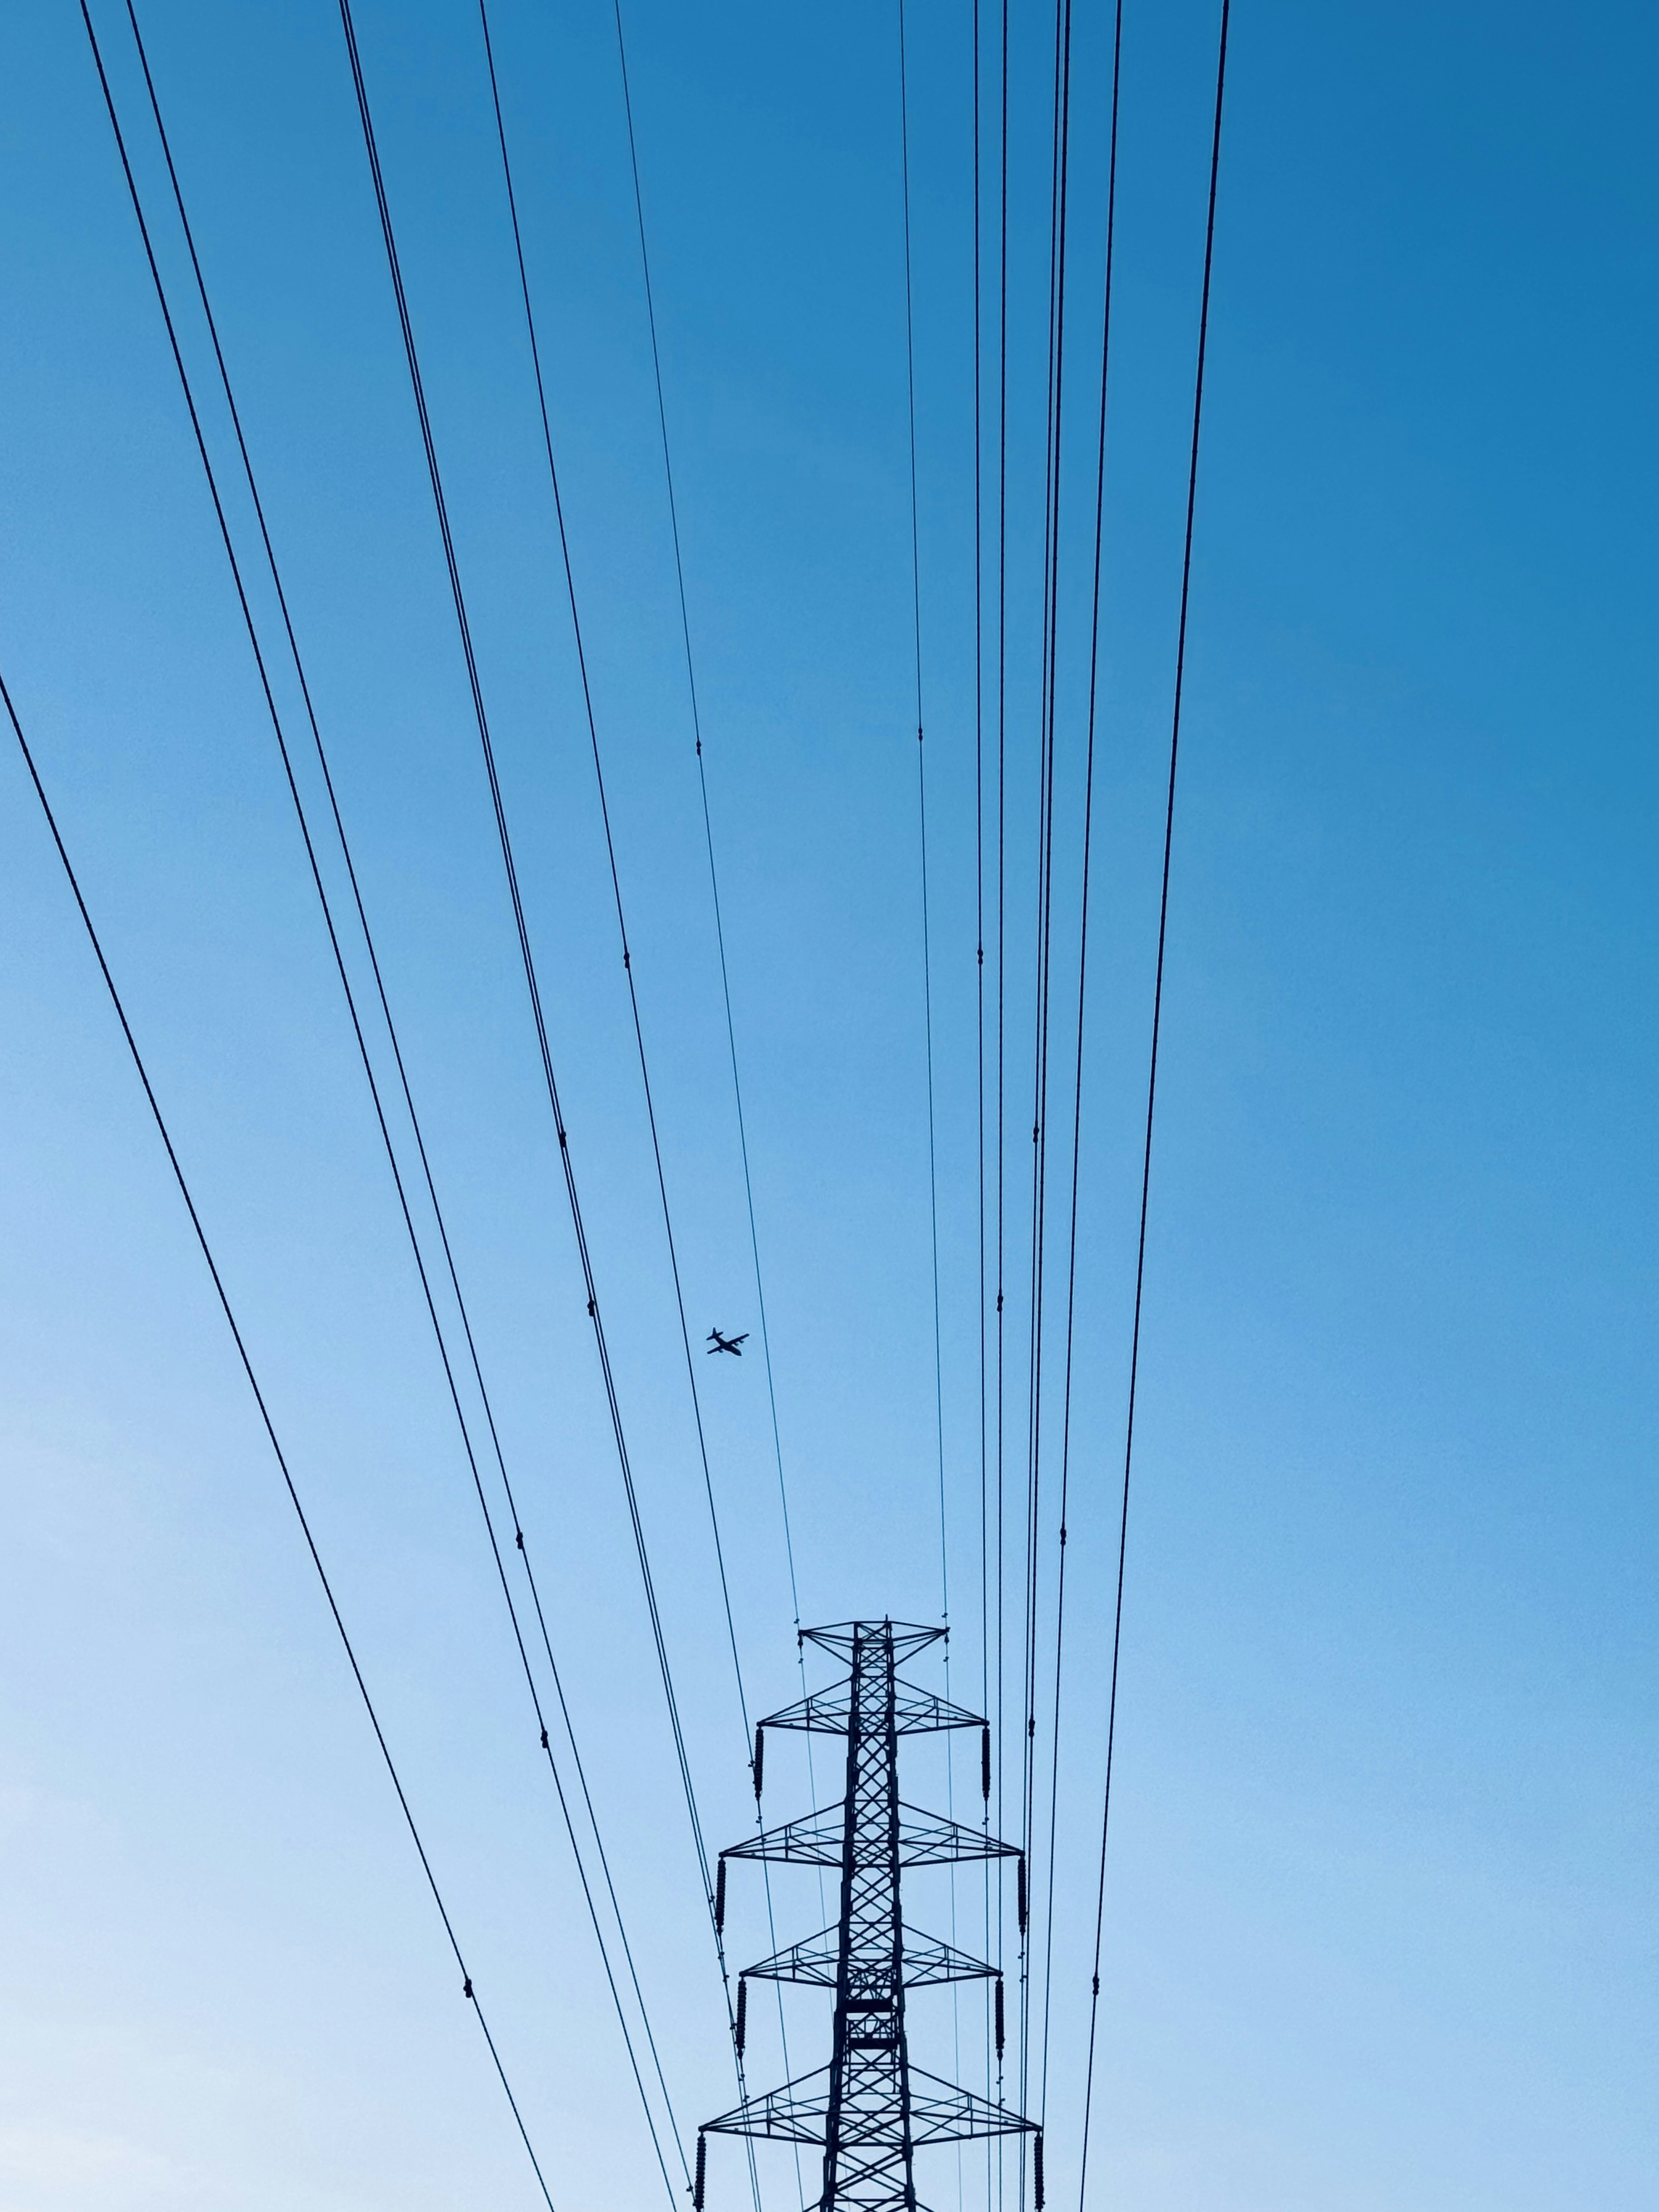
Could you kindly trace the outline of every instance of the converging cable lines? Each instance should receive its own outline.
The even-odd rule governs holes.
[[[632,96],[620,0],[615,0],[613,13],[647,319],[696,758],[738,1132],[792,1610],[803,1696],[807,1692],[797,1575],[783,1456],[741,1081],[739,1073],[729,970],[687,595]],[[812,1740],[810,1733],[805,1738],[810,1797],[814,1811],[818,1808]],[[781,1983],[775,1987],[787,2074],[787,2039]],[[763,1884],[769,1928],[773,1923],[770,1867],[763,1865]],[[817,1877],[821,1909],[823,1905],[823,1876],[820,1869]],[[799,2146],[795,2156],[798,2182],[801,2179]],[[756,1818],[758,1830],[762,1818],[757,1792]]]
[[[911,563],[942,1620],[948,1627],[950,1619],[946,1490],[942,1401],[942,1331],[939,1266],[937,1161],[922,661],[910,170],[905,0],[897,0]],[[949,1679],[949,1647],[945,1644],[946,1686]]]
[[[974,556],[974,673],[975,728],[976,1212],[978,1308],[981,1711],[991,1715],[990,1678],[989,1350],[987,1322],[988,1267],[985,955],[984,568],[982,371],[981,25],[980,0],[973,0],[971,15],[972,64]],[[985,2085],[988,2105],[993,2099],[993,1983],[988,1977],[984,1990]],[[988,1856],[983,1870],[984,1957],[992,1960],[992,1862]],[[988,2212],[1000,2146],[987,2137]],[[990,1798],[988,1786],[982,1800],[982,1833],[990,1835]]]
[[[1211,292],[1231,0],[1221,2],[1203,273],[1199,323],[1166,799],[1158,939],[1149,1060],[1126,1423],[1115,1611],[1108,1706],[1108,1728],[1079,2183],[1079,2212],[1085,2204],[1097,2034],[1105,1877],[1121,1641],[1127,1523],[1139,1357],[1151,1172],[1179,745],[1183,696],[1199,456]]]
[[[574,1176],[541,998],[463,590],[356,40],[349,0],[340,0],[340,11],[360,118],[465,660],[547,1093],[554,1118],[566,1188],[635,1547],[694,1843],[713,1921],[713,1885],[644,1534]]]
[[[618,67],[654,393],[690,708],[738,1136],[792,1613],[803,1697],[807,1688],[797,1571],[777,1404],[776,1388],[733,1013],[728,954],[715,847],[678,512],[626,39],[620,0],[613,0]],[[789,2075],[788,2039],[781,1983],[774,1985],[785,2073]],[[763,1891],[773,1950],[776,1950],[770,1868],[763,1864]],[[811,1803],[817,1809],[814,1752],[810,1732],[805,1739]],[[806,2203],[799,2144],[793,2152],[799,2201]],[[759,2189],[753,2142],[746,2144],[753,2190]],[[759,1788],[755,1797],[757,1831],[763,1826]],[[823,1875],[817,1877],[821,1909],[823,1905]]]
[[[793,1624],[798,1632],[802,1625],[736,1036],[625,39],[619,0],[614,8],[618,58],[684,659]]]
[[[1009,0],[1000,0],[999,284],[997,534],[996,1005],[994,1436],[996,1560],[995,1589],[995,1715],[998,1747],[996,1786],[998,1834],[1006,1834],[1004,1778],[1006,1761],[1006,1341],[1005,1318],[1006,1224],[1006,883],[1007,645],[1007,438],[1009,122]],[[995,1965],[1000,1975],[1004,1961],[1005,1911],[1003,1862],[998,1861]],[[995,2101],[1003,2102],[1004,2060],[998,2050]],[[997,2204],[1003,2203],[1004,2160],[997,2160]]]
[[[95,33],[82,8],[114,137],[316,890],[537,1724],[659,2165],[672,2196],[653,2105],[640,2067],[585,1859],[556,1761],[430,1279],[198,411]],[[316,752],[473,1371],[583,1799],[673,2142],[680,2148],[671,2102],[550,1641],[549,1630],[289,611],[133,1],[128,0],[127,14],[257,525]]]
[[[415,404],[566,1193],[641,1576],[652,1636],[726,2008],[733,2028],[735,2071],[741,2091],[744,2083],[742,2056],[737,2052],[726,1951],[715,1905],[715,1894],[569,1146],[524,905],[349,1],[338,2],[361,125]]]
[[[369,1723],[462,1981],[464,1998],[471,2005],[545,2205],[555,2212],[547,2182],[482,2005],[345,1624],[202,1221],[9,691],[0,675],[0,696],[122,1032],[246,1379]]]
[[[622,75],[622,112],[629,127],[629,167],[633,177],[633,206],[639,232],[639,270],[646,289],[646,324],[650,331],[650,367],[657,392],[657,428],[661,434],[661,466],[668,503],[668,530],[675,553],[675,586],[679,592],[679,633],[686,652],[686,686],[696,746],[696,784],[703,803],[703,846],[708,853],[708,889],[714,906],[714,939],[721,968],[721,1001],[726,1008],[726,1044],[732,1066],[732,1098],[737,1105],[737,1144],[744,1165],[744,1194],[750,1226],[750,1257],[754,1262],[754,1299],[761,1318],[761,1357],[765,1365],[765,1396],[772,1418],[772,1455],[779,1472],[779,1508],[783,1515],[783,1556],[790,1571],[790,1607],[797,1632],[801,1626],[801,1599],[794,1573],[794,1537],[790,1530],[790,1490],[783,1479],[783,1440],[779,1431],[779,1395],[772,1372],[772,1338],[765,1315],[765,1282],[761,1273],[761,1241],[754,1222],[754,1180],[750,1173],[750,1142],[744,1109],[744,1085],[737,1069],[737,1026],[732,1019],[732,981],[726,958],[726,920],[721,913],[721,884],[714,861],[714,824],[708,801],[708,762],[703,755],[703,714],[696,690],[696,671],[686,594],[686,566],[679,544],[679,504],[675,497],[675,465],[668,442],[668,410],[661,381],[661,350],[657,343],[657,301],[650,284],[650,251],[646,244],[646,201],[639,182],[639,155],[633,123],[633,92],[629,85],[629,47],[622,32],[622,8],[617,3],[617,68]]]
[[[1028,1385],[1022,1838],[1028,1865],[1035,1865],[1037,1636],[1039,1618],[1043,1323],[1046,1282],[1047,1113],[1054,866],[1056,690],[1065,346],[1072,16],[1071,0],[1056,0],[1054,76],[1054,127],[1051,181],[1048,408],[1046,460],[1042,646],[1041,677],[1038,884],[1032,1134],[1030,1299]],[[1022,1947],[1020,2028],[1020,2102],[1026,2103],[1032,2010],[1030,1930],[1029,1922]],[[1020,2153],[1023,2196],[1025,2154],[1023,2137]]]
[[[524,316],[676,1304],[748,1761],[755,1777],[754,1741],[737,1638],[697,1380],[696,1362],[690,1344],[677,1247],[627,927],[577,592],[555,452],[542,361],[486,0],[479,0],[479,16]],[[682,629],[686,647],[695,727],[697,715],[677,520],[673,527],[677,572],[679,572]],[[784,1497],[784,1528],[790,1569],[791,1594],[799,1628],[799,1606],[795,1595],[786,1497]],[[704,786],[705,828],[713,872],[712,833],[708,823],[706,783]],[[732,1044],[735,1082],[735,1048],[727,994],[728,1042]],[[755,1250],[758,1285],[758,1255],[750,1202],[751,1246]],[[781,1495],[783,1496],[781,1449],[777,1452]],[[771,1911],[769,1870],[767,1893],[769,1922]],[[742,1142],[741,1102],[738,1094],[739,1134]],[[636,206],[639,204],[637,170],[635,175]],[[757,1820],[759,1823],[759,1789],[757,1787]],[[763,1300],[762,1338],[766,1344]],[[654,317],[653,317],[653,348],[655,355]],[[775,1408],[774,1407],[774,1438],[776,1446]],[[784,2022],[780,1993],[780,2026]],[[662,418],[660,384],[658,411]],[[701,774],[701,738],[697,737]],[[721,959],[724,976],[723,940]]]
[[[1053,1972],[1055,1874],[1066,1584],[1084,1058],[1100,635],[1106,440],[1115,228],[1122,0],[1116,0],[1114,25],[1096,472],[1091,639],[1079,937],[1076,1032],[1068,1222],[1053,1698],[1039,2108],[1046,2115]]]
[[[906,370],[919,842],[930,1240],[941,1602],[941,1618],[948,1634],[942,1647],[945,1697],[950,1697],[950,1595],[948,1521],[945,1449],[934,1054],[921,596],[917,422],[906,0],[897,0],[896,15],[906,351]],[[956,2072],[960,2070],[960,1992],[953,1982],[951,1993]],[[946,1810],[954,1814],[952,1746],[946,1741]],[[953,1868],[950,1883],[950,1934],[956,1940],[956,1875]],[[958,2197],[962,2190],[961,2151],[957,2154]]]
[[[745,1745],[753,1744],[625,915],[586,658],[485,0],[480,0],[479,15],[539,416],[677,1309]]]

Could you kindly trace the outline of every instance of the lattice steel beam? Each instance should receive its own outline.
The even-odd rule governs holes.
[[[1004,1857],[1018,1861],[1024,1920],[1024,1867],[1018,1849],[899,1800],[897,1747],[900,1735],[985,1725],[981,1718],[902,1680],[896,1666],[940,1638],[945,1632],[886,1622],[853,1622],[804,1632],[806,1639],[848,1662],[848,1677],[763,1721],[757,1740],[768,1727],[838,1733],[847,1737],[846,1790],[842,1802],[747,1839],[722,1853],[717,1895],[723,1912],[726,1860],[762,1860],[836,1869],[841,1877],[837,1923],[746,1970],[744,1976],[831,1988],[835,1994],[830,2063],[705,2123],[700,2136],[695,2204],[702,2212],[708,2134],[822,2145],[823,2183],[814,2212],[918,2212],[913,2160],[917,2148],[992,2136],[1029,2134],[1042,2139],[1033,2122],[910,2064],[905,2014],[907,1989],[973,1978],[995,1978],[1000,2021],[1000,1978],[993,1966],[904,1927],[900,1907],[901,1872],[910,1868]],[[988,1735],[981,1773],[989,1802]]]

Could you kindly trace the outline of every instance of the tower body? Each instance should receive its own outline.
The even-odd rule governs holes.
[[[843,2207],[915,2206],[909,2074],[904,2013],[903,1942],[900,1898],[900,1848],[896,1670],[892,1629],[886,1623],[853,1625],[837,1968],[821,2207],[827,2212]]]
[[[822,2188],[814,2212],[918,2212],[914,2154],[920,2148],[985,2136],[1036,2132],[1030,2121],[911,2064],[907,2036],[907,1990],[996,1975],[995,1968],[905,1925],[900,1896],[905,1869],[1019,1855],[983,1833],[905,1804],[899,1795],[899,1742],[902,1735],[986,1726],[982,1719],[908,1681],[899,1670],[904,1660],[940,1639],[945,1632],[882,1620],[808,1631],[805,1638],[846,1662],[845,1679],[767,1718],[757,1733],[756,1772],[762,1771],[761,1735],[766,1730],[812,1730],[846,1737],[845,1792],[841,1803],[759,1834],[723,1853],[720,1895],[724,1899],[726,1861],[755,1859],[835,1869],[840,1879],[836,1925],[744,1970],[741,1978],[805,1983],[834,1991],[830,2063],[706,2124],[703,2132],[823,2146]]]

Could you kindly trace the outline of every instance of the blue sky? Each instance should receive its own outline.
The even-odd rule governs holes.
[[[1090,2200],[1125,2212],[1632,2212],[1652,2201],[1655,1794],[1655,30],[1617,5],[1381,14],[1241,2],[1234,15],[1181,782]],[[20,763],[0,771],[0,2203],[24,2212],[530,2204],[532,2188]],[[6,11],[0,649],[560,2209],[641,2200],[650,2163],[77,14],[40,0]],[[806,1620],[940,1607],[894,18],[633,4],[626,15],[799,1590]],[[687,2136],[732,2100],[719,2000],[336,18],[331,6],[152,0],[142,15],[676,2106]],[[747,1825],[744,1754],[501,198],[476,15],[459,0],[361,0],[360,32],[705,1827]],[[663,1146],[693,1331],[750,1329],[750,1357],[699,1370],[746,1688],[755,1712],[795,1693],[788,1595],[613,40],[605,8],[498,2],[493,21]],[[1051,2070],[1051,2202],[1073,2195],[1103,1686],[1216,19],[1208,7],[1126,9]],[[945,1443],[955,1688],[979,1674],[970,18],[918,3],[909,14],[924,681],[927,723]],[[1051,17],[1017,6],[1012,27],[1007,1115],[1010,1343],[1024,1330]],[[1109,20],[1077,21],[1057,929],[1073,963]],[[153,205],[161,183],[119,9],[94,15]],[[916,2055],[951,2070],[948,1999],[917,2001]],[[758,1892],[735,1884],[734,1949],[772,1948]],[[1024,1484],[1022,1379],[1011,1363],[1008,1464],[1013,1518]],[[774,1884],[780,1939],[816,1925],[817,1897]],[[797,2069],[823,2053],[821,2003],[790,2019]],[[805,1767],[774,1753],[777,1817],[805,1802]],[[919,1753],[907,1793],[943,1798],[941,1762]],[[922,2176],[936,2212],[957,2200],[948,2158]],[[710,2206],[746,2198],[729,2146]]]

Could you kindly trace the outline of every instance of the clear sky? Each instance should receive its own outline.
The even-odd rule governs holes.
[[[1656,30],[1651,10],[1453,3],[1371,10],[1237,0],[1178,807],[1089,2203],[1114,2212],[1638,2212],[1659,2188],[1656,1554]],[[538,2202],[30,788],[0,763],[0,2205],[6,2212],[434,2212]],[[662,2203],[77,12],[66,0],[0,9],[0,649],[559,2211]],[[890,5],[627,7],[631,66],[802,1619],[941,1610],[895,25]],[[331,0],[147,0],[141,13],[675,2110],[695,2124],[733,2100],[710,1951],[336,13]],[[364,56],[690,1759],[711,1843],[753,1816],[471,0],[358,0]],[[607,4],[494,0],[493,22],[647,1046],[694,1344],[711,1323],[750,1332],[743,1362],[696,1357],[752,1717],[799,1692],[625,139]],[[1213,65],[1215,11],[1189,0],[1126,10],[1048,2118],[1051,2203],[1074,2202],[1139,1143]],[[908,23],[944,1440],[954,1691],[981,1684],[970,14],[915,0]],[[1024,1508],[1049,13],[1013,10],[1006,981],[1009,1606]],[[1057,765],[1056,973],[1073,992],[1109,18],[1079,9]],[[159,218],[163,179],[116,0],[96,1],[141,185]],[[753,1871],[733,1876],[736,1963],[773,1948]],[[802,1994],[789,2015],[796,2070],[827,2057],[827,2008]],[[984,2203],[983,2168],[937,2155],[924,2199]],[[914,2007],[915,2055],[949,2074],[948,1996]],[[773,1884],[779,1942],[818,1924],[810,1877]],[[1043,1649],[1051,1667],[1055,1457],[1044,1457]],[[768,1757],[775,1818],[805,1807],[798,1753]],[[730,2144],[711,2160],[711,2208],[748,2201]],[[751,2081],[781,2078],[775,2023],[751,2036]],[[907,1794],[942,1803],[943,1761],[925,1748]],[[764,2167],[769,2212],[799,2202],[787,2157]],[[964,2073],[983,2065],[976,2012],[957,2019]],[[1057,1017],[1055,1082],[1069,1086],[1073,1027]]]

